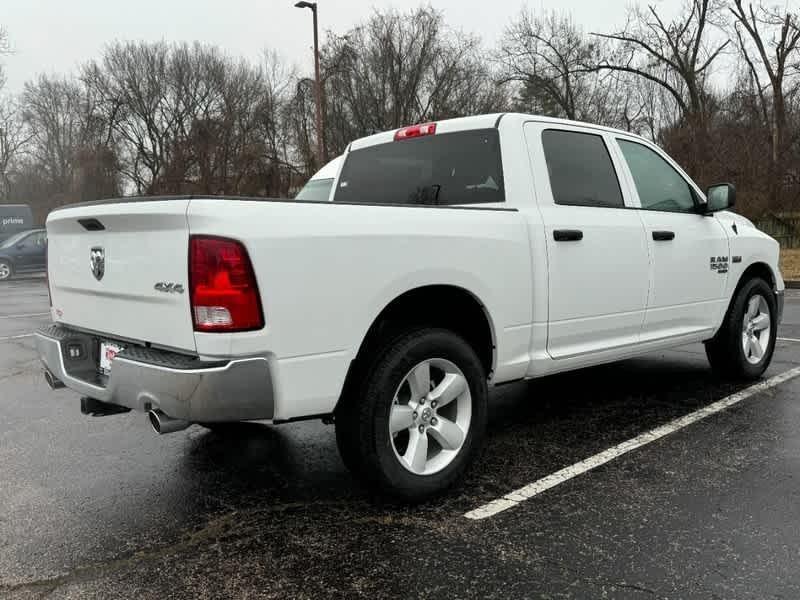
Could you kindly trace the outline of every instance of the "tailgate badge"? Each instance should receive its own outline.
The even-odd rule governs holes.
[[[159,282],[154,285],[154,289],[157,291],[167,293],[176,293],[183,294],[185,290],[183,285],[181,284],[169,282]]]
[[[92,247],[90,251],[90,268],[96,280],[100,281],[104,277],[105,269],[105,255],[103,247]]]

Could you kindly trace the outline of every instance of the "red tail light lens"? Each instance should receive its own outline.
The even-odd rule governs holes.
[[[189,276],[192,313],[195,331],[210,332],[235,332],[261,329],[265,324],[255,275],[246,249],[240,242],[224,238],[208,236],[192,236],[190,240],[189,265]]]
[[[50,281],[49,266],[49,244],[47,244],[47,239],[45,238],[46,249],[45,250],[45,276],[47,284],[49,305],[52,309],[52,294]]]
[[[436,123],[427,123],[425,124],[421,124],[415,125],[398,130],[395,134],[394,140],[397,141],[430,135],[434,135],[436,131]]]

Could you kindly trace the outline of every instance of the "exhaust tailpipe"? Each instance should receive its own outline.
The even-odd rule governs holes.
[[[52,390],[56,390],[64,388],[65,384],[60,380],[55,377],[49,370],[44,370],[44,376],[47,383]]]
[[[159,434],[166,434],[180,431],[188,428],[191,423],[184,420],[171,418],[159,409],[155,409],[148,412],[149,421],[154,431]]]

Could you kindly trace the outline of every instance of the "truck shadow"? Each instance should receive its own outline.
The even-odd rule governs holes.
[[[183,461],[182,469],[192,472],[185,475],[201,482],[200,488],[223,505],[243,507],[268,503],[310,502],[333,497],[350,497],[358,493],[349,473],[339,459],[335,442],[333,428],[318,422],[306,422],[278,426],[256,423],[235,424],[220,431],[199,430],[193,435]]]
[[[483,457],[466,481],[478,493],[490,497],[501,495],[718,400],[749,384],[723,381],[711,372],[700,345],[688,351],[670,351],[571,373],[561,374],[499,388],[491,406],[488,437]]]
[[[482,456],[468,472],[464,483],[431,504],[441,509],[443,505],[458,510],[505,493],[723,397],[742,387],[721,381],[712,374],[702,353],[695,352],[670,352],[527,382],[521,382],[495,388],[491,397],[490,420]],[[314,422],[286,425],[238,424],[223,432],[195,433],[183,463],[209,496],[228,506],[240,507],[278,502],[365,502],[378,510],[397,507],[385,499],[375,497],[356,482],[338,458],[333,427]]]

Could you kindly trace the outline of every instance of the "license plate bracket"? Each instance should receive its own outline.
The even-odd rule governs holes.
[[[99,372],[110,377],[113,361],[117,354],[123,351],[126,347],[114,342],[100,340],[99,349]]]

